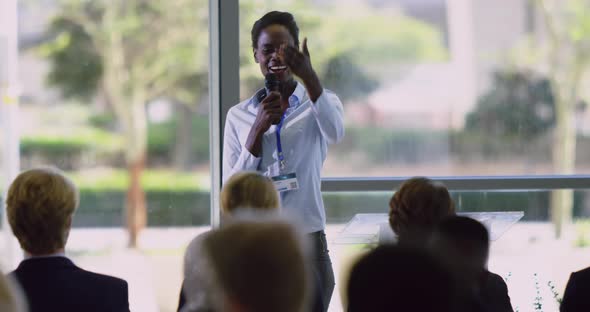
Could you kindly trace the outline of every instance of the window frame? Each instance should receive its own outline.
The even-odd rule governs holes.
[[[1,250],[5,256],[0,259],[0,264],[6,269],[13,269],[20,261],[22,254],[15,238],[12,234],[7,217],[5,203],[8,188],[20,171],[20,135],[17,121],[19,112],[18,101],[18,28],[17,16],[18,16],[17,0],[5,0],[0,3],[0,20],[4,21],[2,30],[0,30],[0,72],[0,108],[0,137],[2,137],[2,148],[0,148],[0,172],[2,177],[0,183],[0,211],[2,215],[2,234],[5,244]]]

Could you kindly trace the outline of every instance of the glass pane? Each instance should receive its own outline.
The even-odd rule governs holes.
[[[324,87],[338,93],[344,105],[346,136],[341,143],[331,146],[324,167],[324,176],[403,176],[520,175],[590,173],[590,110],[586,108],[585,93],[568,82],[558,85],[550,83],[554,77],[570,77],[578,66],[569,62],[574,56],[562,56],[568,61],[549,71],[549,59],[543,53],[551,49],[542,31],[545,26],[538,7],[526,1],[508,1],[499,7],[483,1],[448,1],[442,0],[420,1],[397,0],[387,1],[343,1],[337,0],[310,1],[288,0],[282,1],[240,0],[241,44],[241,98],[246,99],[263,86],[263,78],[253,58],[249,31],[255,20],[270,10],[288,11],[294,14],[300,29],[300,40],[307,36],[313,65]],[[560,37],[557,48],[568,53],[583,49],[586,42]],[[564,27],[576,33],[576,23],[562,18],[556,10],[557,27]],[[590,6],[582,3],[578,17],[590,16]],[[557,98],[561,87],[570,98]]]
[[[509,229],[498,239],[491,243],[489,270],[506,278],[513,309],[523,311],[533,310],[533,305],[538,296],[545,311],[557,311],[558,307],[554,292],[562,299],[566,283],[571,272],[580,270],[588,266],[586,254],[590,243],[590,190],[574,190],[574,225],[563,233],[561,239],[555,239],[554,228],[550,221],[549,191],[487,191],[455,192],[451,194],[459,212],[524,211],[524,217]],[[337,242],[340,232],[356,213],[388,213],[388,205],[392,192],[373,192],[369,193],[351,192],[349,193],[324,193],[328,221],[327,234],[335,272],[341,277],[336,280],[341,284],[355,258],[366,246],[355,244],[341,244]],[[332,302],[335,311],[340,311],[340,293],[335,292]],[[344,289],[340,284],[335,289]]]
[[[21,164],[24,169],[42,165],[57,166],[75,181],[80,191],[80,206],[75,215],[66,253],[80,266],[86,269],[120,277],[128,281],[131,311],[175,311],[178,303],[184,248],[197,232],[210,225],[210,205],[208,95],[208,2],[203,0],[139,1],[81,1],[21,1],[19,8],[19,74],[22,87],[20,125],[21,134]],[[142,229],[145,217],[145,227],[133,241],[130,229]],[[129,217],[131,211],[135,211],[136,218]]]

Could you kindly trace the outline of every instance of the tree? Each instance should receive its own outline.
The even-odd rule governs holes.
[[[552,155],[554,170],[561,174],[573,174],[575,167],[576,141],[575,117],[576,107],[581,97],[581,84],[587,74],[590,60],[590,3],[584,0],[534,0],[541,14],[546,36],[543,49],[538,49],[545,52],[544,59],[547,64],[547,73],[556,104],[556,122],[554,133],[553,151]],[[553,192],[551,201],[552,217],[555,227],[555,236],[560,237],[563,227],[571,222],[573,206],[573,190],[559,190]]]
[[[436,29],[428,24],[404,15],[401,11],[380,8],[361,3],[320,3],[301,0],[286,0],[281,3],[281,7],[287,7],[294,14],[300,29],[300,40],[307,36],[312,61],[314,68],[322,80],[324,87],[340,92],[346,84],[344,99],[362,99],[379,86],[376,82],[386,79],[392,79],[392,69],[398,65],[402,67],[423,62],[434,62],[444,60],[447,56],[441,33]],[[240,75],[244,97],[262,85],[258,65],[254,63],[252,53],[241,53],[241,65]],[[268,0],[240,1],[240,29],[250,29],[255,21],[269,10],[273,9]],[[250,36],[240,36],[240,51],[251,51]],[[331,12],[327,16],[324,12]]]
[[[207,70],[207,4],[205,0],[172,0],[163,2],[142,0],[112,1],[100,0],[90,1],[62,0],[58,14],[50,26],[54,38],[42,48],[51,62],[49,82],[63,91],[63,95],[87,98],[98,94],[107,101],[117,119],[125,141],[125,156],[129,178],[126,208],[131,247],[137,246],[138,233],[147,223],[145,196],[141,186],[141,176],[145,166],[147,146],[147,126],[146,105],[150,100],[161,97],[180,97],[186,89],[183,84]]]
[[[496,71],[493,80],[493,84],[489,92],[480,97],[474,111],[468,114],[466,118],[465,129],[469,131],[475,131],[486,134],[486,137],[500,138],[504,140],[516,141],[521,145],[531,141],[553,128],[555,121],[555,100],[550,88],[549,81],[544,77],[535,74],[529,71],[512,70]]]
[[[378,88],[380,82],[366,74],[363,70],[348,53],[343,53],[334,57],[328,61],[325,67],[325,71],[323,75],[322,81],[326,86],[330,86],[335,93],[338,94],[342,101],[345,103],[349,100],[354,100],[365,96]]]

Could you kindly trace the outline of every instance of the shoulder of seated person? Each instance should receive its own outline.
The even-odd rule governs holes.
[[[202,233],[201,233],[193,238],[189,244],[187,246],[186,251],[188,252],[194,250],[195,248],[199,248],[200,250],[200,247],[205,239],[209,233],[209,231],[207,231]]]
[[[577,271],[572,274],[574,274],[578,276],[583,276],[587,277],[586,276],[590,278],[590,267],[587,267],[587,268]]]
[[[128,283],[123,279],[114,276],[97,273],[81,269],[82,273],[83,274],[92,279],[96,281],[99,281],[121,287],[127,287]]]
[[[485,280],[484,280],[486,289],[487,288],[496,288],[500,287],[503,288],[507,287],[504,278],[497,274],[489,271],[487,271]]]

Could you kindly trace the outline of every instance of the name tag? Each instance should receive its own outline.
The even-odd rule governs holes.
[[[271,177],[277,191],[279,192],[283,192],[287,191],[296,190],[299,188],[296,173],[291,173],[287,174],[279,175]]]

